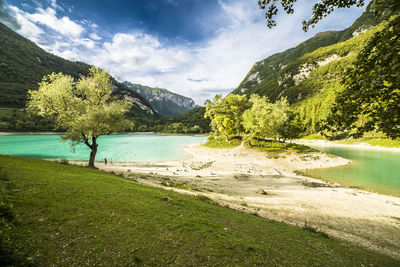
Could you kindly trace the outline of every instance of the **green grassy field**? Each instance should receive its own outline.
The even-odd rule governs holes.
[[[17,265],[32,263],[39,266],[59,265],[72,266],[94,265],[117,266],[139,265],[154,266],[248,266],[252,265],[271,266],[393,266],[400,263],[393,259],[311,231],[272,221],[216,205],[206,198],[197,198],[143,185],[133,181],[114,175],[81,167],[34,159],[0,156],[1,209],[2,221],[8,220],[5,216],[9,207],[15,215],[7,228],[1,223],[1,260],[14,260]],[[4,251],[12,254],[5,256]],[[166,195],[169,199],[163,200]],[[3,250],[8,247],[13,249]]]

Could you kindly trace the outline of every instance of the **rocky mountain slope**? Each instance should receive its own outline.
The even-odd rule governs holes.
[[[249,95],[255,93],[268,96],[273,101],[282,96],[288,96],[283,92],[285,88],[282,83],[282,80],[289,69],[292,70],[294,62],[298,61],[305,54],[310,53],[320,48],[343,42],[363,32],[377,24],[377,23],[372,13],[366,12],[355,21],[353,25],[346,29],[341,31],[332,31],[322,32],[292,48],[280,53],[275,54],[265,59],[255,63],[244,79],[240,84],[233,92],[235,94],[245,94]],[[297,72],[294,83],[298,84],[300,77],[309,72],[306,67]],[[303,99],[304,95],[297,99],[289,99],[292,103]]]
[[[193,99],[171,92],[165,89],[159,88],[154,88],[138,84],[134,84],[126,81],[122,84],[129,88],[129,89],[143,96],[146,100],[150,102],[157,112],[162,115],[168,117],[174,117],[179,116],[184,114],[190,110],[196,107],[196,105]]]

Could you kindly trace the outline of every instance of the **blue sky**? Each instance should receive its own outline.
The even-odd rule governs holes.
[[[307,33],[301,31],[301,21],[310,17],[312,4],[317,0],[300,0],[296,3],[294,15],[282,15],[278,17],[278,27],[270,30],[266,27],[263,11],[258,9],[257,0],[123,0],[0,0],[0,20],[47,51],[67,59],[87,62],[103,68],[118,79],[155,87],[161,87],[180,94],[191,97],[199,104],[219,93],[225,94],[235,88],[245,76],[255,62],[275,53],[289,48],[311,37],[320,31],[345,29],[363,12],[364,8],[354,8],[336,11]]]

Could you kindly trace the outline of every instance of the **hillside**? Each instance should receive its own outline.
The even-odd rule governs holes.
[[[255,93],[267,97],[272,101],[276,101],[285,96],[300,114],[302,119],[310,133],[318,131],[320,122],[326,119],[337,92],[343,90],[340,82],[347,67],[352,65],[358,54],[372,36],[383,28],[382,23],[374,27],[376,22],[371,14],[365,12],[351,27],[339,32],[323,32],[293,48],[256,63],[244,80],[233,93],[238,94],[250,94]]]
[[[61,72],[72,76],[78,78],[82,75],[87,75],[90,65],[80,62],[73,62],[51,54],[45,51],[29,40],[21,36],[0,22],[0,130],[4,130],[5,126],[16,128],[16,120],[14,114],[21,113],[15,109],[20,109],[25,107],[27,91],[38,88],[38,84],[44,76],[53,72]],[[114,94],[121,98],[126,99],[133,103],[132,114],[137,114],[134,116],[151,116],[157,113],[146,99],[136,92],[129,89],[126,86],[112,78],[114,85]],[[18,119],[23,127],[35,129],[37,128],[33,123],[38,120],[26,115],[21,115]]]
[[[158,113],[164,116],[169,117],[174,117],[179,116],[184,114],[190,110],[196,107],[193,99],[174,93],[162,88],[154,88],[137,84],[133,84],[129,82],[125,81],[123,84],[133,91],[143,96],[154,108]]]
[[[82,167],[63,165],[56,162],[5,156],[0,156],[0,180],[2,219],[0,226],[0,266],[47,266],[55,264],[69,266],[95,265],[116,266],[245,266],[263,265],[280,266],[393,266],[399,263],[394,259],[356,246],[350,243],[325,236],[310,229],[297,227],[269,220],[217,205],[211,200],[203,196],[195,197],[144,185],[133,181],[138,176],[132,173],[129,179]]]
[[[249,94],[256,93],[260,95],[266,95],[270,100],[274,101],[285,95],[283,92],[286,88],[278,81],[280,77],[284,76],[287,70],[289,65],[291,65],[304,55],[312,52],[320,48],[339,43],[347,40],[359,34],[377,23],[372,13],[365,12],[362,16],[355,21],[352,26],[342,31],[332,31],[322,32],[292,48],[280,53],[275,54],[259,62],[255,63],[240,85],[232,92],[235,94]],[[302,99],[294,99],[298,96],[290,98],[290,102],[296,102]]]

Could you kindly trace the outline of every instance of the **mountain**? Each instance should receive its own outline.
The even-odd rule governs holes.
[[[193,99],[171,92],[165,89],[159,88],[153,88],[145,86],[138,84],[134,84],[126,81],[123,84],[133,91],[143,96],[146,100],[150,102],[157,112],[162,115],[168,117],[175,117],[180,116],[193,109],[197,106],[193,100]]]
[[[372,14],[366,12],[350,27],[342,31],[332,31],[319,33],[313,37],[295,47],[281,53],[275,54],[261,61],[255,63],[245,78],[233,92],[235,94],[250,94],[255,93],[267,97],[273,102],[285,96],[299,113],[311,133],[318,131],[319,123],[326,118],[335,99],[336,94],[344,89],[341,83],[345,70],[353,64],[358,54],[372,36],[383,28],[383,22],[378,24]]]
[[[365,12],[347,29],[340,31],[332,31],[322,32],[292,48],[280,53],[275,54],[265,59],[255,63],[244,79],[232,93],[237,94],[245,94],[249,95],[255,93],[268,96],[270,100],[274,101],[282,96],[288,96],[283,92],[285,88],[280,82],[281,77],[284,77],[288,70],[293,68],[294,63],[300,59],[304,55],[312,52],[322,47],[325,47],[345,41],[359,34],[369,28],[377,24],[374,15],[370,12]],[[292,103],[302,99],[302,97],[299,99],[290,99]]]
[[[34,90],[38,88],[38,84],[44,76],[53,72],[61,72],[72,76],[77,79],[82,75],[87,75],[90,65],[82,62],[73,62],[51,54],[40,48],[34,43],[18,34],[0,22],[0,130],[14,129],[17,130],[16,124],[20,121],[20,125],[26,124],[26,129],[37,129],[37,125],[32,127],[32,120],[37,123],[39,119],[35,119],[16,110],[24,108],[26,103],[28,90]],[[130,113],[132,117],[153,116],[158,116],[157,112],[147,100],[138,93],[112,78],[113,84],[113,92],[117,97],[128,100],[134,104]],[[24,129],[22,125],[19,130]],[[41,125],[47,129],[49,127]]]

